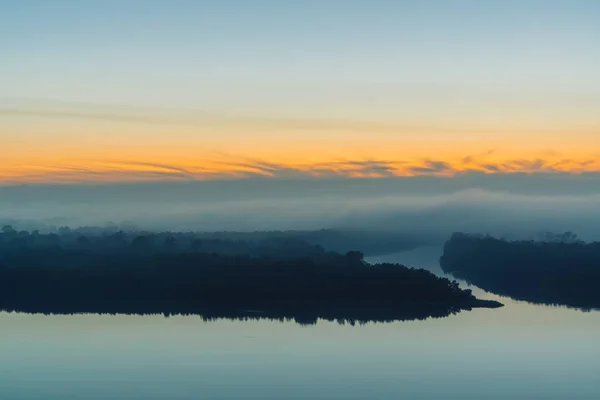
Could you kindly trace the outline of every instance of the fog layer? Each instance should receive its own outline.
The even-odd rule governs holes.
[[[523,237],[545,231],[575,231],[584,240],[600,239],[600,176],[593,174],[579,175],[549,174],[471,175],[450,178],[428,177],[377,179],[253,179],[199,182],[130,183],[105,185],[49,185],[0,187],[0,222],[13,224],[21,230],[66,225],[75,226],[116,224],[121,226],[145,229],[209,231],[230,230],[242,231],[333,228],[413,234],[431,242],[443,242],[453,231],[485,232],[501,236]]]

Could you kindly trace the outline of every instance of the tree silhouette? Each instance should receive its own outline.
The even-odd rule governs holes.
[[[95,312],[100,313],[130,313],[197,314],[209,318],[217,317],[246,318],[249,309],[259,312],[254,317],[291,318],[306,323],[321,318],[343,321],[389,321],[444,316],[475,307],[498,307],[498,303],[478,300],[467,290],[460,289],[457,283],[425,271],[394,264],[367,264],[361,251],[350,251],[343,255],[325,250],[297,239],[283,238],[269,238],[253,242],[215,238],[203,241],[198,248],[195,236],[175,232],[132,234],[121,232],[96,236],[83,234],[86,230],[62,230],[63,234],[41,234],[21,240],[8,231],[0,235],[0,309],[11,311],[58,313]]]
[[[460,233],[455,233],[445,245],[440,262],[444,271],[486,290],[518,299],[541,303],[563,305],[585,309],[600,308],[600,292],[597,288],[600,284],[600,243],[583,243],[572,231],[557,235],[547,233],[542,235],[543,241],[509,241],[486,236],[478,236]]]

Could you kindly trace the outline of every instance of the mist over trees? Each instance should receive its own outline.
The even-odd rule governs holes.
[[[521,300],[538,303],[561,305],[583,309],[600,308],[600,242],[584,243],[572,231],[561,234],[546,233],[539,235],[538,240],[527,240],[513,241],[495,238],[488,235],[456,233],[446,242],[440,262],[444,272],[478,286],[488,291]]]
[[[211,232],[220,231],[316,231],[325,228],[340,232],[348,232],[362,239],[352,246],[372,255],[368,243],[370,235],[424,245],[442,245],[453,232],[488,232],[496,236],[524,239],[545,231],[575,231],[586,241],[600,240],[597,228],[600,224],[600,188],[598,175],[516,174],[447,177],[412,177],[388,179],[247,179],[225,181],[133,183],[81,185],[23,185],[0,188],[0,224],[9,224],[22,230],[47,232],[43,227],[78,226],[104,226],[107,221],[114,221],[120,230],[177,231]],[[352,249],[327,248],[332,251],[347,251]],[[379,239],[372,244],[385,242]]]
[[[418,242],[404,236],[398,237],[390,233],[326,229],[307,231],[302,230],[237,232],[233,231],[209,232],[159,232],[140,230],[136,226],[120,225],[110,223],[103,227],[91,226],[72,228],[65,226],[46,226],[41,230],[18,230],[11,225],[4,225],[3,229],[6,234],[0,242],[0,246],[12,246],[37,247],[51,244],[67,248],[76,247],[84,243],[95,248],[114,251],[125,250],[136,241],[134,247],[144,247],[159,251],[166,250],[180,252],[194,252],[215,253],[225,255],[247,255],[256,256],[269,254],[283,256],[292,256],[298,251],[303,255],[314,252],[330,251],[344,253],[359,248],[367,255],[374,255],[399,252],[412,249],[418,246]],[[300,248],[294,250],[294,245]]]

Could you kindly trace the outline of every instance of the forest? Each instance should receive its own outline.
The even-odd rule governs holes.
[[[559,235],[551,234],[541,235],[539,240],[527,240],[513,241],[495,238],[488,235],[456,233],[445,243],[443,255],[439,260],[444,272],[494,293],[511,297],[518,300],[555,305],[560,305],[588,310],[600,307],[600,242],[584,243],[574,233],[568,232]]]
[[[85,226],[73,228],[66,226],[41,224],[37,231],[31,222],[5,220],[0,222],[6,235],[5,241],[24,239],[32,246],[40,240],[51,241],[60,241],[62,246],[72,246],[78,240],[83,241],[90,240],[99,245],[102,240],[106,246],[113,248],[141,236],[157,245],[164,243],[167,238],[172,246],[181,251],[192,249],[198,250],[201,245],[203,252],[216,252],[220,254],[246,254],[250,251],[260,252],[260,246],[270,246],[270,243],[297,242],[317,246],[329,251],[344,253],[360,248],[363,253],[370,256],[394,253],[412,249],[424,243],[420,239],[391,232],[338,229],[237,232],[231,231],[159,232],[141,229],[134,225],[109,223],[105,226]],[[25,226],[26,229],[17,229],[12,227]]]
[[[469,290],[460,289],[457,282],[438,277],[427,271],[394,264],[368,264],[360,251],[350,251],[345,254],[334,253],[296,239],[267,239],[254,243],[237,240],[217,239],[183,241],[184,234],[164,233],[137,235],[121,233],[84,236],[69,229],[57,233],[19,232],[6,225],[0,235],[0,308],[4,310],[37,313],[76,313],[195,314],[207,318],[265,318],[292,319],[304,323],[313,323],[318,319],[355,322],[403,320],[445,316],[476,307],[500,307],[500,303],[476,299]]]

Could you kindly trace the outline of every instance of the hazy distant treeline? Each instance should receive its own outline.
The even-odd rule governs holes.
[[[568,306],[585,309],[600,308],[600,242],[586,243],[578,239],[575,234],[568,232],[560,235],[548,234],[542,235],[538,241],[510,241],[483,235],[455,233],[445,245],[440,262],[445,272],[492,292],[527,301]]]
[[[361,252],[353,251],[341,255],[298,240],[262,241],[253,247],[248,242],[229,240],[214,242],[195,239],[185,242],[185,234],[161,233],[137,236],[120,233],[87,237],[65,229],[59,234],[41,234],[17,232],[6,226],[0,237],[0,307],[5,310],[54,313],[76,313],[81,312],[199,314],[207,317],[257,315],[272,318],[293,318],[303,321],[314,321],[318,318],[358,321],[387,321],[442,316],[473,307],[498,305],[476,299],[469,290],[460,289],[458,284],[424,270],[417,270],[394,264],[371,265],[366,263]]]
[[[398,237],[392,233],[348,231],[328,229],[309,231],[296,231],[214,232],[156,232],[140,230],[133,228],[112,226],[102,227],[85,227],[71,228],[67,226],[57,227],[46,227],[42,230],[19,230],[10,225],[4,225],[1,233],[5,234],[0,238],[0,246],[32,247],[57,246],[68,248],[93,247],[107,251],[123,250],[130,247],[159,251],[164,250],[180,252],[198,252],[228,255],[266,255],[274,252],[290,256],[329,251],[344,253],[360,248],[362,252],[368,255],[374,255],[398,252],[415,248],[419,243],[405,237]],[[293,249],[294,245],[300,248]]]
[[[199,233],[124,231],[107,228],[90,227],[74,229],[62,227],[55,232],[42,234],[37,231],[16,231],[10,226],[4,226],[0,235],[0,250],[5,252],[10,251],[32,252],[39,250],[59,249],[99,254],[120,253],[151,254],[167,253],[171,254],[182,253],[215,254],[231,256],[241,255],[254,257],[269,256],[281,258],[289,258],[309,256],[319,256],[326,253],[323,247],[309,243],[284,233],[261,233],[242,235],[226,233],[203,234]]]

